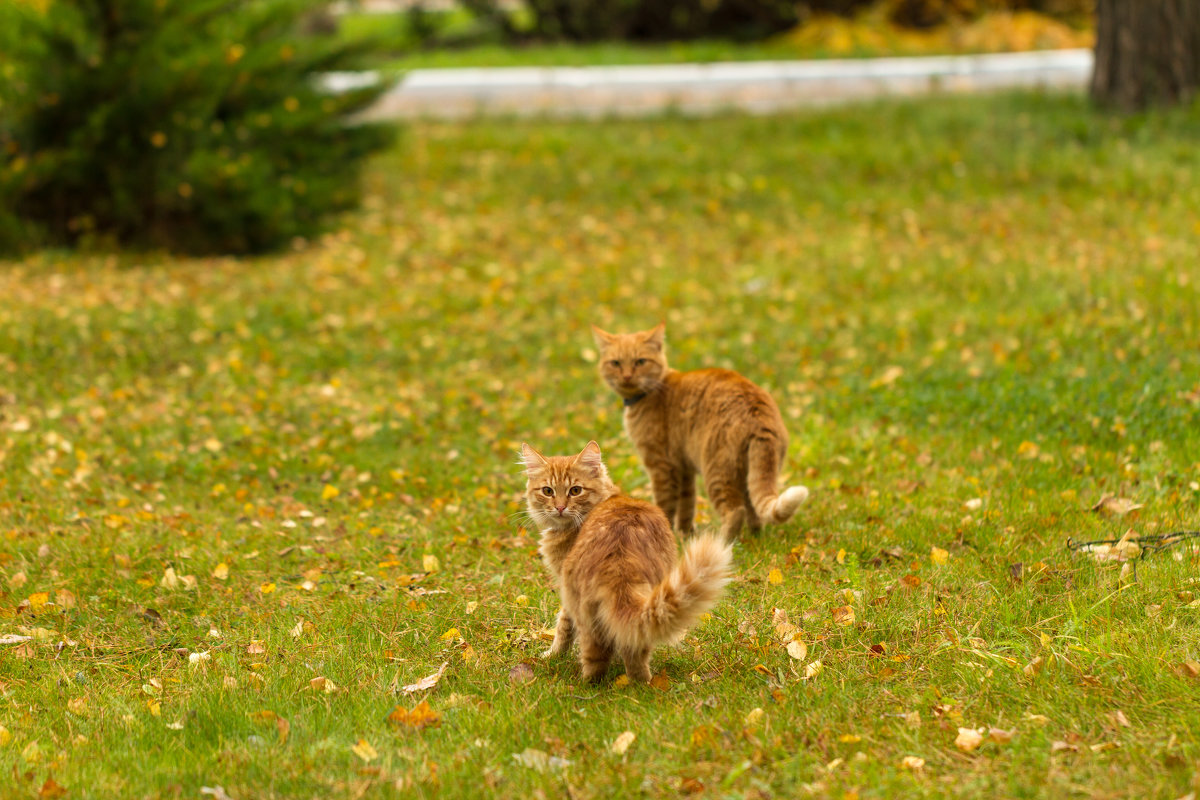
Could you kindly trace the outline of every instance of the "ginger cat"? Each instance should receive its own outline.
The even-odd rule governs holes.
[[[602,377],[624,400],[626,429],[638,451],[649,476],[655,501],[681,534],[689,534],[693,531],[696,472],[701,473],[710,499],[722,518],[722,533],[728,542],[738,535],[744,522],[755,532],[764,524],[786,522],[809,495],[807,487],[796,485],[777,493],[778,472],[786,454],[788,435],[779,409],[767,392],[735,372],[718,368],[679,372],[667,366],[663,323],[648,331],[615,336],[593,326]]]
[[[650,679],[650,653],[657,644],[679,641],[700,616],[715,604],[729,578],[732,548],[711,535],[692,538],[680,558],[669,522],[657,506],[622,495],[610,480],[598,446],[593,440],[576,456],[544,457],[526,443],[520,453],[527,472],[527,504],[531,518],[542,528],[539,551],[558,585],[561,604],[553,643],[542,657],[562,654],[578,637],[583,677],[596,682],[604,675],[614,654],[620,656],[631,679],[645,682]]]

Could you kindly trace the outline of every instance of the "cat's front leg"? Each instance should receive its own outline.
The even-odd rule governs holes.
[[[646,467],[651,483],[651,488],[655,503],[660,508],[671,523],[675,525],[680,498],[680,477],[673,464],[666,461],[654,461],[646,460]]]
[[[575,630],[573,622],[565,609],[560,609],[557,619],[556,628],[553,641],[550,647],[542,654],[542,658],[548,658],[559,655],[569,650],[575,638]]]

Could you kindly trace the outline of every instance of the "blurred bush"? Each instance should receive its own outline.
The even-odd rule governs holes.
[[[700,38],[762,39],[801,26],[810,18],[831,15],[849,18],[869,9],[883,8],[892,22],[903,27],[924,28],[973,19],[992,12],[1034,11],[1074,23],[1089,20],[1095,0],[528,0],[520,7],[504,0],[461,0],[463,6],[511,40],[525,39],[583,41],[614,40],[682,40]]]
[[[334,94],[322,88],[321,72],[362,67],[381,49],[370,39],[352,41],[314,33],[312,21],[326,3],[303,0],[48,0],[4,1],[0,3],[0,249],[81,242],[158,247],[187,252],[249,252],[269,249],[318,230],[330,214],[355,206],[359,198],[359,173],[365,157],[390,143],[392,128],[352,122],[355,116],[388,88],[384,80],[362,89]]]

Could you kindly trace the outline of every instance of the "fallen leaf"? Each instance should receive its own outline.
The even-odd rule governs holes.
[[[4,726],[0,724],[0,747],[6,746],[12,741],[13,737],[10,731]]]
[[[329,694],[336,692],[338,688],[332,680],[322,676],[318,676],[310,679],[310,688]]]
[[[440,636],[440,639],[444,641],[448,641],[460,638],[459,630],[455,627],[451,627]]]
[[[988,738],[992,741],[998,744],[1002,744],[1010,742],[1015,734],[1014,730],[1006,730],[994,727],[989,727],[988,732]]]
[[[213,800],[234,800],[231,796],[227,794],[223,787],[218,785],[214,787],[202,786],[200,788],[200,794],[212,796]]]
[[[925,759],[914,756],[905,756],[900,763],[900,768],[905,770],[916,771],[922,770],[925,764]]]
[[[286,744],[290,733],[290,724],[288,720],[282,717],[277,716],[275,720],[279,745]]]
[[[970,752],[978,748],[983,741],[983,737],[977,730],[970,728],[964,728],[960,727],[954,743],[957,748],[964,752]]]
[[[303,634],[304,628],[304,620],[300,619],[296,624],[289,632],[292,638],[299,638]]]
[[[1033,659],[1023,667],[1023,672],[1026,677],[1033,678],[1042,671],[1045,665],[1043,657],[1039,656]]]
[[[949,555],[947,550],[934,546],[931,549],[930,559],[933,563],[939,565],[944,565],[947,561]]]
[[[1054,753],[1065,751],[1074,752],[1078,752],[1079,748],[1077,745],[1060,740],[1052,741],[1051,748],[1051,752]]]
[[[15,590],[19,588],[27,583],[27,576],[22,570],[11,575],[8,579],[9,587]]]
[[[1124,516],[1143,507],[1144,506],[1126,498],[1121,498],[1110,495],[1104,495],[1096,504],[1091,507],[1091,511],[1110,516]]]
[[[757,726],[764,716],[765,712],[761,707],[756,707],[746,714],[743,721],[744,727],[751,728]]]
[[[807,657],[807,646],[802,640],[792,640],[787,646],[787,652],[794,660],[802,661]]]
[[[649,683],[651,687],[661,691],[666,691],[670,686],[670,681],[664,669],[664,671],[659,672],[652,677]]]
[[[203,652],[194,652],[190,653],[188,658],[190,666],[198,666],[203,664],[211,659],[210,652],[205,651]]]
[[[439,560],[435,555],[429,554],[425,554],[423,557],[423,571],[427,573],[434,573],[440,570],[440,564]]]
[[[783,580],[782,572],[777,568],[772,568],[768,574],[768,583],[775,585],[781,584]]]
[[[365,739],[359,739],[356,744],[350,748],[353,753],[361,759],[364,763],[368,763],[378,757],[378,753],[372,745]]]
[[[162,579],[160,580],[160,584],[164,589],[173,590],[179,587],[181,583],[173,567],[167,567],[164,572]]]
[[[535,678],[535,674],[531,665],[525,662],[520,662],[511,669],[509,673],[509,677],[510,683],[521,685],[531,683]]]
[[[822,662],[818,659],[805,666],[804,675],[804,679],[812,679],[819,675],[823,668]]]
[[[846,605],[833,608],[831,613],[834,623],[845,626],[853,625],[856,621],[856,617],[855,612],[852,606]]]
[[[623,689],[629,686],[632,682],[630,678],[627,674],[622,674],[615,679],[613,683],[613,688],[618,689]]]
[[[1122,711],[1119,709],[1109,714],[1110,720],[1114,723],[1114,727],[1118,726],[1123,727],[1132,727],[1129,721]]]
[[[260,592],[264,595],[273,593],[276,589],[276,584],[273,582],[268,582],[260,585]]]
[[[785,609],[775,607],[772,611],[772,624],[777,626],[783,624],[790,624],[788,613]]]
[[[513,753],[513,758],[516,763],[543,773],[549,771],[562,771],[571,764],[568,760],[551,756],[543,751],[527,747],[522,753]]]
[[[980,509],[983,504],[983,500],[980,498],[974,498],[967,500],[964,504],[965,508],[972,511]]]
[[[38,798],[57,798],[65,796],[68,792],[67,788],[57,783],[50,775],[39,789]]]
[[[417,729],[422,729],[428,727],[438,727],[441,723],[441,716],[439,712],[435,711],[429,706],[428,702],[423,700],[417,706],[410,710],[397,705],[387,717],[387,722],[396,726]]]
[[[340,490],[336,487],[327,483],[322,489],[321,498],[322,501],[328,501],[340,496]]]
[[[625,753],[636,738],[636,734],[631,731],[626,731],[617,736],[610,746],[610,750],[615,754],[622,755]]]
[[[249,644],[246,649],[247,654],[262,654],[266,652],[263,642],[259,640],[252,640]]]
[[[211,574],[214,579],[223,581],[228,578],[229,568],[226,563],[223,562],[216,565]]]
[[[27,598],[30,609],[35,612],[39,611],[44,606],[49,602],[49,592],[36,592]]]
[[[75,595],[70,591],[66,589],[58,589],[55,594],[55,603],[64,611],[74,608],[77,603]]]
[[[31,641],[32,637],[13,634],[6,634],[1,636],[0,637],[0,645],[5,645],[20,644],[26,642]]]

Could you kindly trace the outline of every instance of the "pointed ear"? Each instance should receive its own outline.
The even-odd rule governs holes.
[[[543,467],[547,464],[547,460],[533,448],[526,443],[522,443],[521,448],[521,461],[529,471]]]
[[[643,341],[661,351],[665,346],[665,322],[660,322],[655,328],[643,335]]]
[[[598,473],[604,470],[600,447],[595,441],[590,441],[576,458],[575,462]]]
[[[594,325],[591,326],[596,346],[602,350],[616,338],[615,336],[601,329]]]

